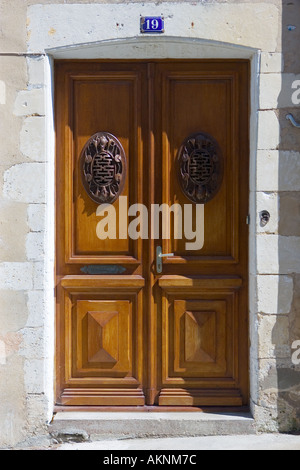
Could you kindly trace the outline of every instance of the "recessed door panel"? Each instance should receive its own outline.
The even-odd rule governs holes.
[[[200,74],[198,75],[180,72],[181,74],[166,77],[166,102],[164,108],[166,149],[167,154],[166,171],[170,174],[169,183],[169,193],[165,196],[167,201],[178,203],[183,207],[190,202],[181,189],[179,183],[179,172],[176,162],[179,149],[185,139],[201,132],[211,135],[218,143],[222,153],[225,176],[219,191],[211,201],[205,206],[205,218],[204,233],[205,245],[199,250],[186,250],[186,243],[190,241],[184,236],[178,240],[171,236],[170,251],[179,256],[209,256],[213,257],[222,256],[232,257],[232,245],[233,231],[236,227],[232,223],[233,200],[232,169],[233,164],[231,147],[232,133],[230,117],[232,92],[232,82],[230,78],[221,80],[215,79],[208,80]],[[215,230],[217,220],[218,230]],[[196,149],[191,148],[191,153]]]
[[[124,76],[106,76],[87,81],[74,80],[74,103],[75,129],[74,176],[76,184],[73,191],[77,194],[74,210],[74,255],[109,255],[132,254],[129,239],[119,239],[115,241],[111,239],[102,240],[97,237],[96,227],[100,220],[96,210],[99,205],[92,200],[83,188],[78,163],[78,156],[86,143],[91,136],[100,131],[109,132],[118,138],[122,145],[127,159],[127,170],[122,195],[129,197],[131,162],[136,161],[138,157],[136,152],[135,137],[136,127],[133,125],[137,122],[138,104],[136,100],[136,82],[132,76],[126,80]],[[116,200],[114,207],[116,214],[116,220],[119,220],[119,205]],[[132,194],[133,201],[136,196]]]

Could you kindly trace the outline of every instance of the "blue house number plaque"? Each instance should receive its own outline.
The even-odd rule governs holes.
[[[140,25],[141,27],[141,33],[164,33],[164,18],[160,16],[161,17],[141,17]]]

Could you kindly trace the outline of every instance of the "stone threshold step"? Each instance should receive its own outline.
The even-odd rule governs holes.
[[[110,439],[121,439],[165,437],[180,437],[255,434],[255,423],[250,413],[230,412],[219,413],[193,412],[154,412],[150,413],[140,412],[109,412],[80,411],[76,412],[57,412],[49,425],[49,432],[53,439],[59,442],[80,442],[89,440]]]

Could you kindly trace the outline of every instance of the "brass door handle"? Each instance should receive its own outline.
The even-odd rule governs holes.
[[[157,246],[156,251],[156,270],[158,274],[162,273],[162,258],[165,257],[170,257],[174,256],[174,253],[170,253],[164,254],[162,252],[162,248],[161,246]]]

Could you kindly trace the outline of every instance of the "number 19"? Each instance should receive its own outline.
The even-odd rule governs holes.
[[[146,20],[146,26],[148,30],[151,29],[158,29],[159,25],[159,23],[157,19],[153,19],[151,20]]]

